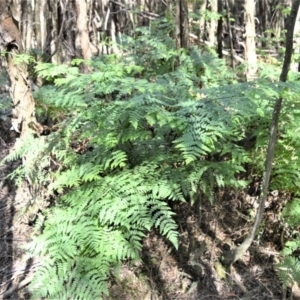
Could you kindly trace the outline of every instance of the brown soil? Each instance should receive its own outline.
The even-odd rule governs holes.
[[[212,205],[207,201],[202,201],[193,206],[186,204],[175,205],[176,217],[180,233],[180,244],[178,252],[154,231],[149,234],[145,240],[142,256],[144,264],[123,265],[120,273],[120,277],[111,282],[111,299],[178,300],[205,300],[226,299],[261,300],[300,299],[299,289],[287,290],[287,298],[283,298],[283,291],[274,268],[281,247],[280,242],[281,224],[279,220],[275,218],[281,208],[280,202],[287,198],[285,196],[268,199],[264,222],[265,228],[252,245],[244,259],[235,263],[231,271],[223,270],[219,262],[223,252],[241,242],[251,227],[256,205],[255,199],[250,197],[243,193],[239,194],[231,192],[219,195],[220,200]]]

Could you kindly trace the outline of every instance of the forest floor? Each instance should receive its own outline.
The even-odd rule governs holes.
[[[282,245],[281,238],[282,224],[276,216],[280,215],[282,207],[281,202],[286,200],[286,195],[279,195],[268,199],[264,220],[264,228],[243,259],[235,263],[230,273],[225,271],[219,261],[225,251],[242,242],[251,227],[257,205],[255,199],[242,192],[225,191],[215,196],[214,204],[203,200],[192,206],[188,203],[172,204],[179,227],[179,250],[177,251],[163,238],[154,231],[148,234],[145,240],[142,255],[143,262],[125,263],[121,268],[119,277],[112,277],[110,281],[110,296],[105,299],[128,300],[213,300],[217,299],[270,300],[284,299],[282,288],[276,274],[274,267]],[[17,188],[13,182],[5,177],[17,167],[20,162],[16,161],[0,165],[0,299],[30,299],[26,286],[30,281],[36,265],[34,261],[26,260],[23,248],[30,239],[33,232],[33,226],[19,217],[20,212],[26,203],[28,192],[26,186]],[[16,137],[14,133],[10,131],[7,123],[0,120],[0,161],[8,154],[14,143]],[[300,299],[299,290],[295,289],[292,296],[294,300]]]
[[[143,264],[129,265],[124,265],[121,271],[121,276],[111,287],[111,295],[113,299],[175,300],[207,300],[224,299],[261,300],[300,299],[299,290],[294,289],[293,294],[284,299],[282,289],[274,268],[280,249],[280,220],[274,220],[277,203],[269,201],[264,221],[265,229],[253,244],[244,258],[234,264],[230,274],[225,271],[219,262],[223,252],[235,245],[241,243],[249,231],[253,220],[249,215],[251,203],[242,203],[244,195],[240,195],[239,199],[235,193],[229,193],[220,198],[220,203],[202,203],[200,210],[187,204],[180,204],[175,209],[177,213],[176,217],[180,232],[180,244],[178,252],[162,238],[154,232],[150,233],[145,240],[143,254]]]
[[[0,165],[0,299],[29,299],[29,295],[24,287],[30,282],[33,274],[32,270],[34,266],[32,260],[27,260],[25,256],[25,251],[24,247],[31,238],[33,227],[26,222],[22,221],[20,217],[20,213],[26,204],[26,200],[28,197],[28,190],[25,186],[17,187],[11,179],[5,177],[19,166],[20,161],[14,161]],[[16,135],[13,131],[10,131],[10,122],[6,121],[4,122],[0,120],[0,161],[8,154],[10,149],[14,146]]]

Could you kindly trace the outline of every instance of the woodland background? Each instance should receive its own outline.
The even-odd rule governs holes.
[[[300,171],[299,114],[300,26],[299,1],[275,0],[206,0],[135,0],[80,0],[38,1],[0,0],[1,95],[0,100],[0,127],[1,163],[0,184],[1,240],[0,291],[3,298],[12,299],[285,299],[300,299],[299,223],[300,215],[299,187]]]

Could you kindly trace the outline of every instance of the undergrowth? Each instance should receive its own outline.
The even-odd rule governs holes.
[[[53,124],[48,135],[16,142],[15,150],[5,160],[13,160],[19,157],[26,157],[26,163],[11,175],[20,182],[26,176],[37,191],[43,190],[43,197],[51,201],[51,206],[41,211],[35,227],[43,232],[34,238],[28,249],[28,255],[41,258],[40,265],[30,286],[34,299],[45,297],[52,299],[97,299],[108,292],[108,277],[116,273],[121,263],[126,260],[139,260],[144,236],[153,228],[170,241],[174,248],[178,248],[178,231],[170,204],[174,201],[193,201],[198,192],[212,201],[216,188],[228,187],[238,189],[246,186],[251,178],[245,178],[246,166],[252,170],[250,175],[262,174],[273,103],[277,97],[284,96],[286,103],[274,168],[273,187],[290,189],[291,180],[299,182],[298,157],[299,145],[293,133],[298,129],[295,119],[298,109],[291,111],[288,107],[299,104],[295,93],[300,87],[295,83],[277,84],[263,76],[255,82],[248,83],[240,82],[226,65],[212,52],[202,52],[194,46],[188,50],[175,50],[174,42],[162,31],[152,32],[144,28],[139,28],[134,38],[124,38],[123,53],[99,57],[89,62],[92,71],[89,75],[79,73],[80,60],[74,60],[72,66],[39,63],[36,68],[37,74],[48,82],[35,95],[42,118],[52,118]],[[246,143],[250,138],[256,142],[250,145]],[[290,163],[290,154],[294,158],[295,165]],[[40,201],[38,195],[32,201]]]

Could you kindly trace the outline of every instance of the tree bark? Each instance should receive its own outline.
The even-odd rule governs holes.
[[[199,14],[201,17],[199,21],[199,38],[205,40],[205,28],[206,22],[204,17],[204,13],[206,9],[207,5],[207,0],[203,0],[200,5]]]
[[[189,45],[189,41],[188,16],[188,8],[187,1],[183,0],[177,0],[176,3],[176,41],[177,49],[182,48],[188,49]]]
[[[229,42],[230,50],[231,65],[232,69],[235,69],[235,64],[234,55],[235,57],[233,42],[233,38],[231,26],[230,15],[230,8],[228,0],[226,0],[226,16],[228,31]]]
[[[214,46],[216,43],[217,20],[214,15],[215,14],[218,12],[218,0],[211,0],[210,3],[210,10],[213,15],[213,16],[210,20],[208,31],[208,38],[209,42],[213,44]]]
[[[15,64],[14,59],[16,55],[22,51],[22,44],[19,30],[13,20],[12,15],[8,8],[7,4],[5,0],[0,0],[0,52],[5,51],[6,67],[10,80],[11,85],[10,88],[10,94],[13,104],[13,108],[12,112],[13,116],[12,121],[12,125],[13,129],[21,134],[21,138],[25,138],[30,133],[40,134],[42,129],[40,124],[37,123],[35,116],[35,103],[32,95],[30,82],[28,76],[27,65],[23,62]]]
[[[255,29],[255,0],[246,0],[245,3],[245,18],[246,30],[245,53],[245,60],[247,65],[247,69],[246,73],[247,81],[250,81],[256,78],[257,68],[257,62],[256,49],[255,38],[256,34]]]
[[[260,12],[258,15],[260,21],[259,24],[260,29],[260,33],[262,37],[265,37],[266,33],[265,33],[267,28],[268,12],[268,1],[266,0],[260,0],[262,1],[258,1],[259,8],[259,12]],[[266,45],[266,41],[263,40],[261,44],[264,48]]]
[[[89,32],[87,24],[87,17],[88,15],[86,1],[84,0],[76,0],[77,23],[77,29],[78,31],[76,44],[79,46],[80,52],[78,55],[79,57],[81,56],[86,60],[87,60],[91,59],[92,55],[91,49],[90,45]],[[89,73],[89,67],[85,64],[83,64],[82,69],[85,73]]]
[[[219,16],[217,30],[217,38],[218,44],[217,48],[218,56],[220,59],[223,58],[222,49],[223,51],[223,16],[222,18],[223,10],[223,0],[218,0],[218,12]]]
[[[294,32],[294,37],[295,49],[294,54],[299,57],[300,55],[300,11],[299,9],[295,25]],[[298,60],[291,65],[291,70],[293,70],[295,72],[300,72],[300,63]]]
[[[260,202],[254,224],[251,231],[241,245],[236,248],[231,250],[225,254],[223,262],[225,266],[229,267],[236,261],[242,257],[250,246],[258,230],[262,220],[264,212],[265,207],[265,203],[267,195],[272,168],[272,165],[277,136],[278,126],[282,103],[282,98],[276,99],[276,102],[273,111],[272,122],[270,132],[270,137],[267,151],[265,172],[264,175],[262,187],[262,192],[260,198]],[[280,77],[280,81],[286,82],[289,69],[291,63],[291,59],[293,51],[293,33],[296,19],[300,4],[300,0],[294,0],[292,4],[292,8],[288,23],[287,24],[286,49],[284,61]]]

